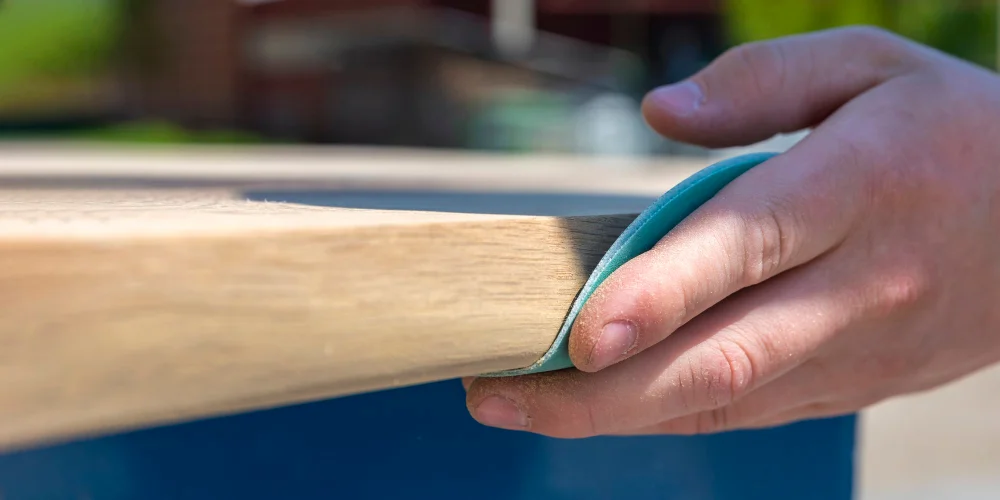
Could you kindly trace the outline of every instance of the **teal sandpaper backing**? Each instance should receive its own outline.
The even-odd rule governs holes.
[[[549,349],[539,360],[527,367],[481,375],[485,377],[513,376],[559,370],[573,367],[568,348],[570,331],[576,318],[591,295],[612,273],[627,262],[649,250],[672,229],[731,182],[750,169],[773,157],[777,153],[753,153],[727,159],[714,164],[692,175],[671,189],[645,210],[627,227],[602,258],[577,296],[557,336]]]

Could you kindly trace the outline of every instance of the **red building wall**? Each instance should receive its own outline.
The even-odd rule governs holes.
[[[152,3],[143,26],[148,28],[156,46],[153,63],[138,74],[133,74],[128,86],[133,96],[133,114],[168,119],[195,126],[230,126],[237,116],[238,57],[238,8],[233,0],[166,0]]]

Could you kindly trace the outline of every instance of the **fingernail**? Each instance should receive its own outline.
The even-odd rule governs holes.
[[[650,97],[656,105],[673,115],[678,116],[686,116],[695,112],[700,106],[704,97],[702,92],[700,86],[692,81],[688,80],[683,82],[662,87],[653,90]]]
[[[515,404],[505,398],[498,396],[490,396],[484,400],[475,408],[474,412],[477,419],[485,425],[507,429],[524,429],[528,427],[529,419]]]
[[[612,364],[623,356],[634,347],[637,339],[637,328],[631,322],[623,321],[615,321],[604,326],[600,336],[591,353],[589,361],[590,366],[596,369],[601,369]]]

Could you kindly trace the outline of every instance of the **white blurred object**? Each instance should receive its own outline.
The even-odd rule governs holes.
[[[642,118],[640,103],[625,95],[614,93],[605,93],[592,98],[577,110],[575,121],[575,134],[578,153],[582,154],[604,156],[644,156],[650,154],[651,142],[651,133]]]
[[[534,44],[536,32],[535,21],[535,0],[492,0],[492,36],[496,48],[504,57],[518,58],[528,53]]]
[[[949,480],[931,484],[920,483],[915,485],[911,488],[898,491],[872,493],[863,491],[859,496],[859,500],[937,500],[941,499],[956,500],[995,500],[1000,497],[1000,479],[988,479],[973,477],[968,478],[956,477]]]

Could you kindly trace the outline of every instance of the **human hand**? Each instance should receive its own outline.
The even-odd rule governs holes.
[[[848,414],[891,396],[934,388],[1000,360],[1000,78],[989,72],[874,28],[847,28],[742,46],[730,51],[686,82],[651,92],[642,106],[648,123],[665,136],[714,148],[752,143],[779,133],[815,127],[801,143],[739,177],[645,254],[622,266],[597,290],[579,316],[570,336],[570,354],[578,369],[516,377],[466,380],[468,408],[476,419],[487,425],[568,438],[608,434],[690,434],[772,426],[807,419]]]

